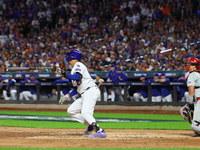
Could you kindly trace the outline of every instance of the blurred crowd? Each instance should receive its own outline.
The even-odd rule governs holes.
[[[198,0],[115,0],[111,1],[107,0],[0,0],[0,71],[3,72],[5,67],[38,67],[47,66],[45,67],[56,66],[67,70],[71,68],[64,59],[69,51],[74,48],[82,51],[84,56],[82,60],[90,71],[107,71],[110,64],[115,64],[117,69],[121,68],[124,71],[164,71],[183,70],[188,57],[198,57],[200,46],[200,6]],[[50,72],[55,70],[36,70],[41,71]]]

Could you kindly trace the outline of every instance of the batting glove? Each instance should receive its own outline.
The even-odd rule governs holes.
[[[64,72],[66,71],[60,68],[59,67],[56,71],[57,74],[67,77],[67,74]]]
[[[70,98],[70,96],[71,95],[67,94],[66,95],[60,98],[59,103],[59,104],[63,104],[66,100]]]

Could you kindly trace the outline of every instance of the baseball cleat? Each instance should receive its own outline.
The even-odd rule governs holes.
[[[91,125],[89,125],[87,129],[87,130],[84,131],[84,135],[85,134],[89,135],[94,129],[95,128]]]
[[[84,133],[84,134],[89,135],[92,131],[85,130]]]
[[[97,134],[90,135],[87,137],[94,138],[105,138],[106,136],[106,132],[103,130],[96,133]]]

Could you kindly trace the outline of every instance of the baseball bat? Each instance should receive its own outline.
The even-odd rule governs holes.
[[[53,67],[7,67],[9,68],[5,68],[6,73],[7,72],[12,71],[26,71],[33,70],[46,69],[53,69]]]

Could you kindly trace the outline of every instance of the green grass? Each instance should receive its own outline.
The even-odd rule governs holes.
[[[183,120],[181,116],[182,115],[177,115],[155,114],[129,114],[117,113],[119,114],[113,113],[96,113],[95,112],[94,117],[107,118],[121,118],[138,119],[149,119],[166,120]],[[22,115],[33,115],[50,116],[67,116],[69,115],[65,112],[43,112],[27,111],[0,111],[0,114],[5,114]]]
[[[108,129],[157,129],[176,130],[190,130],[190,127],[188,123],[184,122],[143,122],[135,122],[113,123],[102,123],[103,122],[99,123],[99,125],[104,128],[105,127]],[[85,126],[79,123],[75,122],[63,122],[45,121],[34,121],[16,120],[1,120],[0,122],[0,126],[10,126],[15,127],[13,126],[21,127],[25,127],[29,128],[33,127],[34,128],[68,128],[75,129],[79,128],[81,129],[85,129]]]
[[[125,122],[121,123],[115,122],[101,122],[99,123],[101,127],[105,127],[108,129],[156,129],[177,130],[190,130],[190,126],[185,122],[184,122],[182,117],[179,115],[169,115],[149,114],[120,114],[120,113],[116,115],[115,113],[95,113],[94,116],[96,118],[110,118],[139,119],[143,119],[164,120],[180,120],[180,122],[160,122],[162,121],[156,122]],[[44,128],[75,128],[73,129],[80,128],[85,128],[85,126],[79,123],[75,122],[65,122],[45,121],[37,121],[17,120],[5,119],[1,119],[0,124],[0,126],[14,126],[23,127]],[[65,112],[45,112],[25,111],[0,111],[0,114],[19,115],[27,115],[48,116],[64,116],[69,117],[67,113]]]
[[[0,111],[0,114],[6,114],[21,115],[34,115],[49,116],[67,116],[69,115],[65,112],[44,112],[30,111]]]
[[[160,120],[156,122],[99,122],[99,124],[102,128],[106,127],[106,129],[152,129],[173,130],[191,130],[189,124],[185,121],[183,119],[180,115],[170,115],[162,114],[164,115],[154,114],[129,114],[117,113],[119,114],[111,113],[95,113],[94,116],[96,118],[108,118],[135,119],[139,119]],[[69,122],[47,121],[40,121],[32,120],[34,121],[26,120],[22,120],[4,119],[0,119],[0,126],[26,127],[29,128],[57,128],[70,129],[68,128],[75,129],[85,129],[85,126],[77,122]],[[71,150],[199,150],[199,148],[126,148],[96,148],[92,149],[84,148],[20,148],[16,148],[0,147],[0,150],[66,150],[64,149]],[[67,113],[65,112],[46,112],[26,111],[0,111],[0,114],[5,115],[5,114],[12,115],[19,115],[52,116],[58,116],[69,117]],[[169,120],[172,122],[167,122],[163,120]]]

